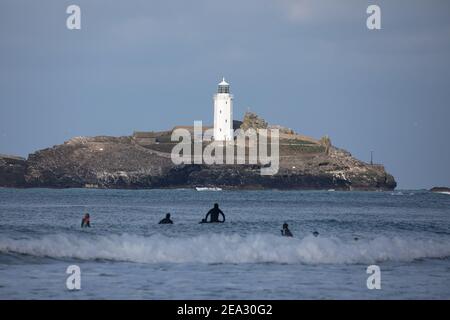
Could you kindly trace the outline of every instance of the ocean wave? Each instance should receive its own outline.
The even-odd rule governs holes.
[[[177,238],[164,236],[159,234],[147,237],[127,234],[92,236],[69,234],[56,234],[43,236],[38,238],[16,239],[0,237],[0,253],[15,253],[33,256],[66,259],[125,261],[143,263],[228,263],[236,264],[245,263],[327,264],[344,264],[373,263],[387,261],[410,261],[427,258],[443,258],[450,257],[450,243],[431,240],[410,239],[398,237],[391,238],[385,237],[357,241],[351,240],[345,240],[333,237],[318,237],[308,236],[302,239],[288,238],[266,234],[258,234],[247,236],[220,234],[210,234],[191,237],[181,237]]]

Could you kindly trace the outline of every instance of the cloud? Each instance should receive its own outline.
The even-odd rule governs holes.
[[[313,9],[310,1],[302,0],[280,0],[280,4],[284,10],[288,19],[293,22],[304,21],[308,20],[313,14]]]
[[[313,0],[278,0],[277,2],[284,12],[288,20],[295,23],[317,23],[351,20],[357,18],[365,14],[365,10],[361,10],[359,9],[364,7],[365,3],[361,1],[350,0],[346,1],[326,0],[321,1]],[[362,11],[359,16],[354,15],[356,9]]]

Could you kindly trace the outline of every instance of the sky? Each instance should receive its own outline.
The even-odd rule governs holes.
[[[223,75],[230,84],[234,99],[234,119],[241,119],[246,110],[254,111],[270,123],[287,126],[302,134],[318,138],[328,134],[334,145],[347,150],[360,160],[370,161],[370,151],[374,151],[374,161],[382,164],[397,179],[399,189],[416,189],[450,185],[450,126],[450,1],[446,0],[230,0],[226,1],[206,0],[70,0],[0,0],[0,153],[25,156],[40,149],[59,144],[75,136],[125,136],[137,131],[169,129],[176,125],[192,125],[196,119],[211,125],[213,116],[212,98]],[[366,28],[367,6],[375,4],[381,7],[381,31]],[[68,30],[66,7],[76,3],[81,9],[81,30]]]

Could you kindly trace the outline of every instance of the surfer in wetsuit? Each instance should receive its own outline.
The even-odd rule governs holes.
[[[223,212],[219,209],[219,205],[216,203],[215,203],[213,208],[209,210],[206,216],[202,221],[202,223],[221,223],[225,222],[225,216]],[[223,220],[221,222],[219,219],[219,214],[222,215]],[[210,216],[210,221],[208,221],[208,217]]]
[[[281,234],[284,236],[289,237],[293,237],[293,234],[291,232],[288,227],[288,223],[287,225],[286,221],[283,225],[283,229],[281,230]]]
[[[82,229],[84,227],[91,227],[90,224],[90,217],[89,213],[86,213],[84,217],[82,219],[81,225]]]
[[[159,224],[173,224],[173,222],[170,218],[170,213],[167,213],[165,218],[159,221]]]

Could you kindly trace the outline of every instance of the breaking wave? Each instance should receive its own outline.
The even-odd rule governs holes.
[[[146,263],[284,263],[293,264],[343,264],[372,263],[386,261],[410,261],[426,258],[443,258],[450,257],[450,243],[430,240],[420,240],[416,239],[379,237],[370,240],[348,241],[337,238],[314,237],[310,236],[300,239],[283,237],[265,234],[259,234],[246,236],[218,234],[211,234],[192,237],[184,237],[174,238],[157,234],[149,237],[125,234],[121,235],[83,236],[72,234],[57,234],[34,238],[22,239],[0,238],[0,254],[15,253],[29,255],[35,257],[47,257],[51,258],[93,260],[107,260]]]

